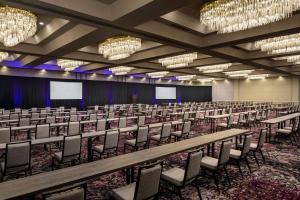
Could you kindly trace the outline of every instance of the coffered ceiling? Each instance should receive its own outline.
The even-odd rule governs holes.
[[[150,72],[166,71],[165,67],[158,63],[158,59],[192,52],[198,52],[198,58],[187,67],[171,69],[168,77],[173,76],[195,74],[197,78],[205,77],[222,78],[227,76],[223,73],[216,73],[202,74],[196,67],[215,64],[234,63],[227,71],[232,71],[250,69],[255,69],[254,74],[289,75],[300,75],[300,67],[284,60],[274,60],[273,58],[282,56],[300,54],[300,52],[287,53],[276,55],[267,54],[254,47],[253,43],[260,39],[300,32],[300,14],[295,12],[292,17],[260,27],[227,34],[218,34],[211,32],[204,26],[200,24],[199,16],[201,6],[208,1],[204,0],[82,0],[3,0],[0,4],[29,10],[38,16],[38,21],[45,24],[39,26],[38,31],[35,36],[14,47],[4,47],[1,43],[0,50],[10,52],[10,59],[2,63],[9,67],[24,67],[36,69],[45,68],[55,70],[62,70],[56,66],[55,59],[62,58],[81,60],[89,63],[80,67],[74,72],[83,73],[92,73],[107,74],[107,69],[116,66],[128,66],[136,68],[127,75],[143,75]],[[98,53],[98,44],[106,39],[118,35],[127,35],[142,38],[142,48],[128,58],[114,61],[108,60]]]

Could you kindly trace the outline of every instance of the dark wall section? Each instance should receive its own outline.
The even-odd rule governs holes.
[[[79,81],[83,83],[83,100],[50,100],[50,81],[56,79],[34,78],[0,76],[0,108],[9,108],[20,107],[24,108],[52,106],[53,107],[63,106],[68,107],[77,107],[82,109],[90,105],[102,105],[106,104],[129,103],[135,101],[139,103],[147,103],[149,104],[170,102],[203,101],[211,101],[212,97],[212,88],[209,86],[194,87],[196,86],[184,86],[168,85],[177,88],[177,100],[155,100],[155,85],[151,84],[130,83],[120,82],[92,81],[83,80]],[[59,80],[62,81],[78,81],[76,80]]]

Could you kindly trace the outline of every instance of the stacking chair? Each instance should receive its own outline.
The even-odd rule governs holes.
[[[110,195],[112,199],[121,200],[139,200],[154,199],[158,199],[158,195],[161,175],[162,167],[160,163],[155,163],[149,165],[143,166],[139,168],[137,177],[137,181],[128,185],[118,188],[112,190],[110,194]]]
[[[97,114],[93,113],[92,112],[89,116],[89,120],[97,120]]]
[[[10,174],[15,174],[20,172],[24,172],[26,177],[28,173],[31,175],[31,143],[30,141],[26,141],[24,142],[20,142],[8,143],[6,144],[5,161],[4,161],[0,163],[1,173],[1,180],[3,181],[6,176]]]
[[[72,135],[76,135],[80,134],[80,122],[69,122],[67,131],[67,135],[71,136]]]
[[[276,132],[275,139],[276,137],[279,142],[279,138],[282,136],[287,137],[290,141],[292,145],[294,145],[293,140],[294,138],[295,140],[294,135],[295,131],[296,133],[296,123],[294,119],[293,122],[292,129],[288,129],[282,128],[283,129],[278,129]]]
[[[95,156],[99,157],[101,159],[103,154],[107,153],[106,154],[108,158],[110,154],[111,153],[118,154],[118,150],[119,136],[120,135],[119,130],[112,130],[110,131],[106,131],[104,139],[104,144],[102,145],[97,145],[93,147],[92,148],[92,158]]]
[[[0,144],[2,143],[6,143],[6,144],[11,142],[11,129],[10,127],[8,128],[0,128]],[[5,154],[6,153],[0,153],[0,158],[2,158]]]
[[[142,115],[138,116],[138,121],[137,126],[141,126],[145,125],[145,121],[146,117],[144,116],[140,116]]]
[[[112,111],[113,112],[109,112],[108,115],[108,119],[114,118],[115,117],[115,113]]]
[[[171,132],[171,136],[174,136],[175,137],[175,141],[177,141],[181,139],[182,138],[188,138],[190,133],[191,125],[191,121],[186,121],[183,123],[182,130],[180,131]]]
[[[167,117],[168,111],[169,110],[166,109],[162,110],[162,111],[160,115],[157,115],[157,116],[160,120],[161,121],[167,121]]]
[[[34,108],[31,108],[31,112],[37,112],[38,111],[36,107],[32,107]]]
[[[157,142],[157,143],[166,142],[170,142],[171,136],[171,123],[164,123],[162,126],[160,134],[155,134],[157,135],[150,136],[150,140],[153,140]]]
[[[220,192],[219,186],[218,175],[218,174],[223,168],[224,170],[230,186],[231,184],[230,179],[227,171],[226,164],[228,163],[229,159],[230,152],[232,144],[232,143],[229,139],[228,141],[224,141],[222,142],[220,151],[219,158],[215,158],[208,156],[204,156],[201,161],[201,166],[203,170],[211,171],[214,178],[215,183],[219,192]]]
[[[99,119],[101,120],[97,120],[96,127],[96,131],[105,131],[106,129],[106,123],[107,123],[106,119]]]
[[[249,169],[249,170],[251,174],[251,168],[247,157],[250,149],[250,145],[252,137],[253,136],[249,134],[244,137],[244,139],[243,144],[241,148],[241,150],[231,149],[229,155],[230,159],[235,161],[237,165],[242,178],[243,178],[243,174],[241,168],[241,161],[244,160],[245,160]]]
[[[263,160],[265,163],[265,159],[262,151],[263,145],[265,142],[266,138],[267,130],[266,128],[262,128],[261,130],[260,128],[260,132],[259,136],[258,141],[257,143],[250,143],[250,151],[252,152],[256,162],[259,167],[259,163],[257,158],[256,153],[260,153]],[[243,143],[236,145],[240,148],[243,148]]]
[[[136,151],[140,148],[139,147],[147,148],[148,143],[148,139],[149,127],[147,126],[139,126],[137,131],[136,138],[134,139],[126,140],[124,144],[124,152],[126,152],[126,148],[130,147]]]
[[[227,122],[225,123],[226,122],[222,122],[218,124],[217,125],[216,129],[218,130],[219,128],[222,129],[224,128],[225,129],[231,128],[232,125],[234,120],[234,115],[233,114],[229,114],[231,115],[227,118]]]
[[[79,183],[81,184],[77,184],[69,186],[68,186],[54,190],[42,193],[42,200],[86,200],[87,196],[87,183]]]
[[[40,116],[40,114],[38,113],[32,113],[31,116],[31,118],[39,118]]]
[[[248,113],[248,123],[251,128],[251,126],[255,127],[256,123],[256,111],[255,113],[249,112]]]
[[[246,117],[244,113],[240,113],[239,115],[238,124],[239,127],[242,127],[247,125],[247,121]]]
[[[46,123],[51,124],[56,122],[56,120],[55,116],[47,116],[46,119]]]
[[[184,122],[189,120],[189,112],[184,112],[183,116],[181,120]]]
[[[196,180],[199,175],[200,171],[200,165],[202,157],[202,151],[196,150],[189,152],[188,155],[187,162],[185,166],[185,169],[183,169],[176,167],[167,170],[162,172],[161,178],[161,182],[166,184],[167,188],[169,188],[168,185],[172,186],[171,188],[174,188],[174,192],[175,192],[179,195],[180,199],[184,199],[182,198],[181,189],[182,189],[187,186],[190,185],[194,186],[197,190],[199,198],[202,199],[201,196],[199,188],[197,185]]]
[[[17,113],[11,113],[9,116],[10,121],[11,120],[15,120],[19,119],[19,114]]]
[[[73,165],[75,165],[76,161],[80,162],[81,158],[81,135],[73,135],[69,136],[64,136],[63,142],[63,146],[62,151],[56,152],[54,154],[52,158],[52,170],[54,170],[54,168],[57,164],[58,165],[60,166],[61,164],[70,163]]]
[[[123,117],[119,118],[118,124],[118,128],[125,128],[127,125],[127,118],[126,117]]]
[[[19,126],[29,126],[30,124],[30,119],[28,118],[20,118],[19,122]]]

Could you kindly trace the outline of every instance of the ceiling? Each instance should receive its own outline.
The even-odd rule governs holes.
[[[273,60],[274,57],[296,54],[298,52],[276,55],[270,55],[255,48],[253,42],[266,38],[300,32],[300,14],[296,13],[290,18],[264,26],[227,34],[218,34],[211,32],[199,22],[199,14],[201,6],[208,0],[151,0],[55,0],[3,0],[1,4],[29,10],[38,16],[38,20],[44,22],[44,26],[39,26],[38,31],[35,36],[16,46],[8,48],[0,44],[0,50],[10,52],[13,56],[7,61],[2,62],[9,67],[23,67],[37,69],[61,70],[55,63],[56,58],[64,58],[81,60],[89,63],[78,68],[74,72],[83,73],[92,73],[107,74],[107,69],[119,65],[129,66],[136,68],[127,75],[142,75],[146,73],[167,70],[156,61],[160,58],[191,52],[198,52],[198,58],[193,63],[186,67],[169,70],[168,77],[173,76],[195,74],[197,78],[226,78],[225,73],[216,73],[204,74],[198,71],[196,67],[207,65],[227,63],[235,63],[226,71],[232,71],[248,69],[255,69],[254,74],[270,74],[275,76],[284,75],[300,75],[300,67],[282,60]],[[98,43],[108,38],[120,34],[142,38],[142,49],[127,58],[115,61],[109,61],[98,53]]]

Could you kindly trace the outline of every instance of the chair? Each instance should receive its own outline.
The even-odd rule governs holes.
[[[10,143],[11,141],[11,128],[0,128],[0,144],[3,143]]]
[[[70,115],[69,121],[71,122],[75,122],[79,121],[79,119],[78,115]]]
[[[37,112],[38,111],[36,107],[32,107],[34,108],[31,108],[31,112]]]
[[[138,116],[138,121],[137,125],[140,126],[141,126],[145,125],[145,121],[146,117],[144,116]]]
[[[5,161],[0,163],[1,173],[1,177],[2,181],[4,180],[5,176],[6,176],[13,173],[13,174],[21,172],[22,172],[26,173],[25,174],[26,177],[28,173],[31,175],[31,141],[26,141],[22,142],[6,143]]]
[[[199,188],[197,185],[196,180],[199,175],[200,171],[200,165],[202,157],[202,151],[198,150],[195,150],[188,153],[187,163],[186,161],[185,169],[183,169],[176,167],[167,170],[162,172],[161,178],[161,182],[172,186],[174,186],[170,188],[174,188],[176,193],[179,195],[180,199],[184,199],[182,197],[181,191],[185,186],[190,185],[194,186],[197,190],[199,198],[202,199],[201,196]]]
[[[110,119],[115,117],[115,116],[114,112],[109,112],[108,115],[109,120]]]
[[[261,155],[264,162],[265,162],[265,159],[262,151],[263,145],[265,142],[267,133],[267,129],[265,128],[264,128],[260,130],[259,139],[258,137],[258,142],[256,143],[250,143],[250,151],[252,152],[256,162],[259,168],[259,164],[256,154],[257,153],[259,152]],[[243,147],[243,143],[236,145],[240,148],[242,148]]]
[[[227,118],[227,122],[225,124],[224,122],[217,124],[216,130],[218,130],[218,128],[223,129],[223,128],[226,129],[232,128],[231,127],[234,120],[234,115],[233,114],[229,114],[231,115]]]
[[[183,123],[182,130],[180,131],[171,132],[171,136],[174,136],[176,141],[180,140],[182,138],[188,138],[188,137],[190,133],[191,125],[191,121],[186,121]]]
[[[114,130],[110,131],[106,131],[104,140],[104,144],[102,145],[97,145],[93,147],[92,148],[92,159],[94,156],[98,156],[101,160],[103,154],[106,153],[107,157],[108,157],[110,153],[115,153],[117,156],[118,152],[118,148],[119,136],[120,135],[119,130]]]
[[[111,191],[110,195],[112,199],[121,200],[141,200],[150,199],[152,198],[157,199],[159,188],[162,167],[160,163],[156,163],[144,166],[143,166],[139,168],[137,177],[137,181],[128,185],[115,189]]]
[[[229,183],[229,185],[231,185],[229,176],[227,170],[226,165],[229,160],[229,156],[232,144],[233,143],[229,140],[227,141],[223,141],[221,145],[220,153],[218,158],[214,158],[209,156],[204,156],[201,161],[201,165],[202,169],[206,170],[211,171],[214,178],[215,183],[217,187],[217,189],[220,193],[218,177],[218,171],[219,173],[222,169],[223,168],[224,170]]]
[[[171,123],[164,123],[162,126],[160,134],[155,134],[157,135],[150,136],[150,140],[153,140],[157,142],[158,143],[165,142],[163,141],[170,142],[171,134]]]
[[[31,118],[39,118],[40,116],[40,114],[38,113],[32,113],[31,116]]]
[[[93,113],[89,115],[89,120],[97,120],[97,114]]]
[[[157,116],[160,120],[161,121],[167,121],[167,117],[168,111],[169,110],[166,109],[162,110],[162,111],[160,115],[157,115]]]
[[[30,124],[30,119],[28,118],[20,118],[19,122],[19,126],[29,126]]]
[[[87,183],[79,183],[81,184],[77,184],[69,186],[68,186],[54,190],[42,193],[42,200],[86,200],[87,194]]]
[[[37,139],[46,138],[50,137],[50,125],[48,124],[44,124],[40,125],[36,125],[36,130],[35,135],[30,139]]]
[[[252,137],[253,136],[249,134],[244,137],[244,139],[243,144],[241,148],[241,150],[233,149],[230,150],[230,154],[229,155],[230,159],[235,161],[237,165],[242,178],[243,178],[243,174],[241,168],[241,161],[244,160],[245,160],[249,169],[249,170],[251,174],[251,168],[247,157],[250,149],[250,145]]]
[[[70,163],[74,166],[76,161],[80,162],[81,156],[81,135],[73,135],[71,136],[64,136],[63,143],[63,147],[62,151],[56,152],[54,154],[52,158],[52,170],[54,170],[54,166],[63,164],[71,162]]]
[[[19,118],[19,114],[17,113],[11,113],[9,117],[10,120],[18,120]]]
[[[296,129],[296,122],[294,119],[293,122],[292,129],[288,129],[282,128],[283,129],[278,129],[276,132],[275,139],[276,137],[279,142],[279,138],[280,136],[284,136],[288,137],[288,138],[290,141],[292,145],[294,145],[293,141],[293,137],[295,139],[293,135],[295,133]]]
[[[80,122],[69,122],[67,131],[67,135],[71,136],[72,135],[76,135],[80,134]]]
[[[126,152],[126,148],[129,147],[133,148],[136,152],[139,148],[139,147],[143,147],[144,149],[146,148],[148,143],[148,139],[149,127],[147,126],[139,126],[137,132],[136,137],[135,139],[127,140],[125,141],[124,146],[124,152]]]
[[[119,117],[118,128],[125,128],[127,125],[127,118],[125,117],[121,117],[120,119]]]
[[[56,120],[55,116],[47,116],[46,119],[46,123],[51,124],[56,122]]]

